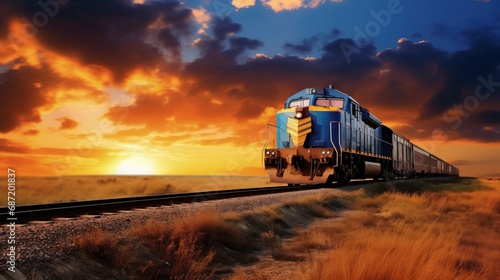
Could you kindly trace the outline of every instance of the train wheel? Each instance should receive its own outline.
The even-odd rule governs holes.
[[[386,181],[391,181],[395,179],[395,176],[393,172],[389,171],[385,171],[383,175],[383,180]]]
[[[346,174],[342,174],[345,175],[341,177],[338,181],[338,183],[349,183],[351,178]]]
[[[351,179],[351,173],[349,169],[345,168],[343,169],[345,170],[339,170],[336,177],[337,177],[337,183],[348,183]]]

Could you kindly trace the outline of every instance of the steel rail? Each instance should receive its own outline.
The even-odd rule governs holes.
[[[0,207],[0,221],[14,221],[18,224],[36,220],[48,220],[57,217],[76,217],[86,214],[99,214],[103,212],[126,210],[137,208],[154,207],[166,205],[197,202],[238,197],[296,191],[302,189],[302,187],[292,186],[284,186],[282,187],[275,187],[255,188],[199,192],[141,196],[137,197],[129,197],[81,201],[62,202],[46,204],[26,205],[16,206],[14,211],[15,215],[11,217],[9,207]]]
[[[349,186],[372,183],[378,181],[355,181],[350,183],[342,184],[322,185],[282,186],[255,188],[236,189],[199,192],[168,194],[133,197],[113,198],[109,199],[81,201],[61,202],[46,204],[26,205],[16,206],[14,212],[14,216],[9,215],[10,210],[6,207],[0,207],[0,221],[4,222],[15,221],[17,225],[33,221],[37,221],[50,220],[54,218],[77,217],[87,214],[90,215],[97,215],[106,212],[114,212],[122,210],[129,210],[137,208],[156,207],[167,205],[208,201],[240,197],[262,195],[325,188]]]

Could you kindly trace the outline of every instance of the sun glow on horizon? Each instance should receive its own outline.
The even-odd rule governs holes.
[[[115,174],[120,175],[156,175],[156,169],[153,163],[148,159],[142,156],[132,156],[120,162],[116,169]]]

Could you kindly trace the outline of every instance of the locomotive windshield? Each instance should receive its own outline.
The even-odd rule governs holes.
[[[329,107],[333,107],[341,109],[344,107],[344,99],[340,98],[318,98],[316,101],[316,105],[321,106]]]
[[[304,107],[309,106],[310,102],[310,99],[306,98],[304,99],[300,99],[292,100],[290,103],[289,108],[296,107]]]

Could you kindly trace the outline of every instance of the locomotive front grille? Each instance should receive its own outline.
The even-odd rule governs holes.
[[[303,146],[306,138],[308,134],[312,132],[312,120],[310,116],[306,118],[299,119],[295,118],[288,118],[287,127],[287,131],[290,135],[294,145],[297,147]]]

